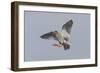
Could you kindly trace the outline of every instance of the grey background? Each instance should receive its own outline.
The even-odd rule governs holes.
[[[78,59],[85,59],[90,58],[90,14],[71,13],[64,13],[50,12],[46,12],[30,11],[25,11],[24,14],[25,28],[24,32],[25,40],[24,44],[25,46],[24,61],[34,61],[51,60],[62,60],[67,59],[65,60]],[[72,19],[73,21],[73,26],[71,32],[71,45],[70,49],[65,51],[63,48],[64,47],[58,48],[56,48],[51,45],[58,42],[54,40],[45,40],[40,38],[40,36],[48,32],[57,30],[60,31],[61,31],[62,25],[68,21],[69,20]]]

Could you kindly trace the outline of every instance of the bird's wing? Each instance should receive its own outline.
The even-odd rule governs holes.
[[[54,32],[51,32],[44,34],[40,36],[40,38],[45,39],[53,39],[57,40],[57,39],[53,33]]]
[[[62,26],[62,30],[64,30],[70,34],[73,22],[74,21],[70,20]]]
[[[62,26],[62,32],[61,32],[66,41],[69,40],[70,36],[70,34],[73,22],[74,21],[70,20]]]

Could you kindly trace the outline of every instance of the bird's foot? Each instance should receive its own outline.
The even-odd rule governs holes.
[[[59,48],[63,46],[60,44],[53,44],[53,46]]]

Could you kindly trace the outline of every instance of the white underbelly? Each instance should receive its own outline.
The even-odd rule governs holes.
[[[64,38],[59,32],[58,35],[55,37],[57,37],[59,42],[62,43],[64,42]]]

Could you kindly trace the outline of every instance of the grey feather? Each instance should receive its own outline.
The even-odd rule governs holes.
[[[41,36],[40,37],[40,38],[45,39],[55,39],[56,41],[56,38],[54,34],[53,36],[53,32],[49,32],[49,33],[44,34]]]
[[[70,45],[69,44],[63,43],[64,50],[66,50],[70,48]]]
[[[74,21],[70,20],[62,26],[62,29],[67,31],[66,32],[70,33],[71,31],[72,26],[73,22]]]

